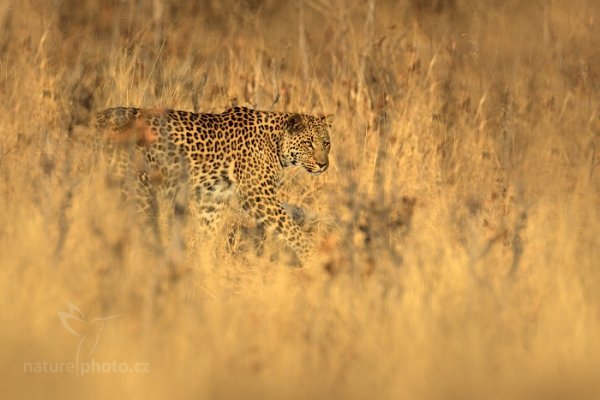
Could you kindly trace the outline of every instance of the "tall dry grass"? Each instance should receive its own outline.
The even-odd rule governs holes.
[[[600,364],[600,11],[596,0],[500,1],[436,0],[378,1],[306,0],[292,3],[269,0],[180,2],[150,1],[5,1],[0,4],[0,150],[0,381],[4,398],[103,398],[118,394],[131,398],[207,398],[554,399],[595,398]],[[93,132],[84,127],[91,113],[109,106],[126,105],[220,112],[234,103],[265,109],[335,114],[330,171],[316,178],[296,169],[287,172],[281,195],[288,203],[300,205],[313,220],[314,260],[302,270],[285,268],[283,261],[228,247],[227,240],[197,237],[193,214],[173,225],[162,219],[163,245],[152,246],[106,175],[106,161],[94,148]],[[27,363],[73,362],[80,339],[62,325],[57,313],[66,312],[86,321],[73,331],[86,337],[80,362],[145,364],[152,372],[98,372],[83,374],[27,371]],[[108,317],[98,336],[94,317]]]

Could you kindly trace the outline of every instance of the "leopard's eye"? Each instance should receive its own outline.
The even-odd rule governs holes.
[[[303,144],[308,147],[312,147],[312,145],[313,145],[311,141],[304,141]]]

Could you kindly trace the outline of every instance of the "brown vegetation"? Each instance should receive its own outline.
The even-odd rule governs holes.
[[[292,2],[269,0],[173,2],[155,1],[9,1],[0,2],[0,261],[0,370],[4,398],[102,398],[119,393],[129,398],[373,398],[377,399],[594,398],[600,364],[600,12],[596,0],[500,1],[442,0],[378,1],[307,0]],[[106,162],[94,145],[94,132],[84,127],[92,112],[118,105],[219,112],[235,103],[260,109],[335,114],[330,170],[315,178],[298,169],[287,171],[282,198],[306,211],[316,250],[314,260],[303,269],[285,268],[274,241],[260,256],[223,237],[209,241],[195,234],[194,212],[160,220],[163,244],[149,242],[106,174]],[[91,327],[82,334],[92,337],[100,326],[98,345],[83,360],[148,363],[151,373],[33,373],[24,368],[25,362],[72,362],[79,339],[61,325],[57,314],[68,309]],[[132,127],[130,141],[150,141],[144,129]],[[91,323],[91,318],[115,316],[112,320]]]

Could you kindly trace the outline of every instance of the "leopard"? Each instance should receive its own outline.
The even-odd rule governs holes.
[[[311,241],[286,209],[286,204],[279,199],[278,192],[282,182],[284,170],[291,167],[301,167],[312,175],[319,175],[328,170],[331,144],[332,115],[312,115],[294,112],[262,111],[246,107],[235,106],[220,113],[199,113],[179,110],[126,107],[107,108],[95,115],[93,124],[113,147],[129,148],[120,152],[117,171],[120,176],[130,172],[136,182],[136,196],[142,212],[149,212],[158,192],[177,209],[177,198],[184,190],[187,195],[186,202],[194,202],[206,232],[214,233],[224,211],[233,201],[260,226],[284,240],[290,250],[301,262],[309,257],[312,247]],[[126,143],[131,146],[114,146]]]

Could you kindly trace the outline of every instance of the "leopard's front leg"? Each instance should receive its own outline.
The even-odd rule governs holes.
[[[250,187],[242,185],[239,188],[240,201],[243,209],[251,215],[257,222],[265,227],[268,232],[274,232],[285,240],[290,248],[292,249],[301,262],[306,261],[310,253],[311,246],[309,240],[299,226],[285,210],[281,203],[275,196],[275,190],[271,187],[258,186]]]

